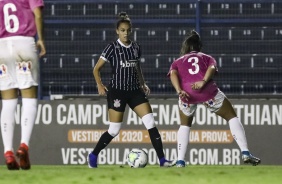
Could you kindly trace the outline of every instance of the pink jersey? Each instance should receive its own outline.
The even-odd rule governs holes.
[[[173,70],[177,70],[179,76],[178,76],[181,88],[186,91],[189,95],[190,97],[188,101],[188,103],[192,104],[201,103],[206,101],[215,97],[218,91],[218,88],[216,84],[213,80],[208,81],[206,85],[200,90],[194,90],[191,88],[191,84],[192,84],[203,79],[207,70],[209,66],[213,65],[216,66],[216,62],[214,58],[208,55],[201,52],[194,52],[194,51],[175,60],[172,64],[169,71],[168,76],[170,75],[170,71]]]
[[[33,11],[35,8],[44,6],[43,0],[0,0],[0,38],[2,38],[14,36],[29,36],[34,37],[36,34],[36,29]]]

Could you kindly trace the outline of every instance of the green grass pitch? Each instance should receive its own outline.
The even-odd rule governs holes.
[[[277,184],[282,183],[282,166],[267,166],[263,165],[255,166],[248,165],[232,166],[188,166],[184,168],[178,168],[174,167],[170,168],[161,168],[157,166],[153,166],[149,165],[144,168],[134,169],[128,166],[112,165],[100,165],[99,168],[93,169],[89,169],[87,165],[80,166],[50,166],[32,165],[31,170],[25,171],[26,170],[11,171],[7,170],[3,164],[0,168],[0,183],[3,184],[81,184],[138,184],[184,184],[182,183],[191,184],[272,184],[270,183]]]

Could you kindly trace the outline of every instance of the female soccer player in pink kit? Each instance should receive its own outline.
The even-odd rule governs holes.
[[[39,80],[38,56],[37,47],[39,47],[40,51],[39,56],[43,56],[46,52],[44,43],[43,32],[42,9],[44,5],[43,0],[0,0],[0,84],[0,88],[2,99],[1,124],[1,129],[4,148],[4,155],[7,167],[10,170],[17,170],[20,168],[25,170],[30,169],[30,162],[28,153],[29,147],[29,143],[37,112],[37,88]],[[19,165],[15,158],[13,146],[13,140],[15,121],[15,113],[18,100],[18,90],[20,90],[22,103],[21,120],[21,143],[18,150],[16,151],[16,155],[19,159]],[[38,38],[36,43],[35,38],[36,34]]]
[[[171,81],[179,97],[179,109],[181,124],[178,131],[178,139],[177,143],[178,153],[178,160],[176,164],[177,167],[185,167],[185,156],[189,141],[190,127],[191,129],[194,114],[197,108],[197,104],[203,104],[212,112],[226,120],[229,124],[231,132],[239,147],[242,153],[242,158],[244,163],[250,163],[253,165],[257,165],[260,163],[260,159],[253,156],[249,151],[244,129],[231,104],[227,97],[219,89],[213,79],[213,75],[217,72],[216,62],[214,58],[204,53],[200,52],[202,46],[199,34],[195,31],[191,31],[190,35],[185,40],[182,45],[181,53],[181,57],[177,59],[172,63],[168,76],[170,76]]]

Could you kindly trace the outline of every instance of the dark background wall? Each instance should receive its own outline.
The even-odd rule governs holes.
[[[138,41],[142,45],[143,54],[141,60],[144,76],[154,96],[169,96],[175,94],[171,84],[166,75],[171,63],[178,57],[182,41],[189,30],[194,29],[201,33],[203,44],[203,51],[214,56],[218,63],[219,75],[215,78],[220,88],[228,95],[256,95],[263,98],[267,96],[279,96],[282,92],[281,58],[282,42],[282,30],[281,26],[282,8],[282,1],[262,0],[258,2],[250,0],[233,1],[219,0],[205,0],[201,1],[191,0],[169,0],[157,1],[141,0],[135,1],[85,0],[81,1],[63,0],[45,0],[45,7],[44,11],[46,36],[47,54],[42,60],[41,65],[42,80],[41,96],[46,99],[51,95],[58,94],[69,95],[78,97],[90,95],[96,95],[97,91],[92,72],[93,68],[105,46],[116,39],[115,24],[119,12],[124,11],[128,13],[132,20],[133,25],[132,40]],[[105,84],[109,79],[109,69],[105,68],[102,75]]]

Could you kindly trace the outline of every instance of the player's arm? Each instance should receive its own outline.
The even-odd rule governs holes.
[[[42,8],[40,7],[36,7],[33,11],[35,18],[35,22],[37,33],[37,35],[38,39],[36,45],[37,43],[37,46],[40,50],[39,57],[40,57],[46,54],[46,50],[44,41],[43,28],[43,19]]]
[[[139,82],[142,89],[145,93],[147,95],[148,95],[150,94],[150,90],[148,86],[146,85],[143,74],[140,64],[139,60],[137,63],[136,61],[136,69],[138,76]]]
[[[208,70],[207,70],[203,79],[201,80],[204,81],[206,83],[210,80],[212,79],[216,72],[216,67],[214,65],[210,65],[212,66],[209,66]]]
[[[170,73],[170,78],[171,82],[177,93],[178,95],[182,89],[181,89],[178,77],[178,72],[175,70],[171,70]]]
[[[178,71],[176,70],[171,70],[170,73],[170,79],[172,84],[180,98],[187,98],[185,99],[189,98],[189,94],[186,91],[182,90],[180,84],[178,75]]]
[[[193,88],[191,89],[198,90],[204,87],[204,86],[207,82],[211,80],[216,72],[216,67],[213,65],[211,65],[207,70],[204,77],[201,81],[198,81],[193,84],[192,85],[191,87]]]
[[[99,96],[100,95],[104,96],[106,95],[106,91],[108,91],[107,87],[103,85],[100,73],[101,68],[104,66],[105,62],[101,57],[96,64],[93,70],[94,79],[95,79],[98,89]]]

